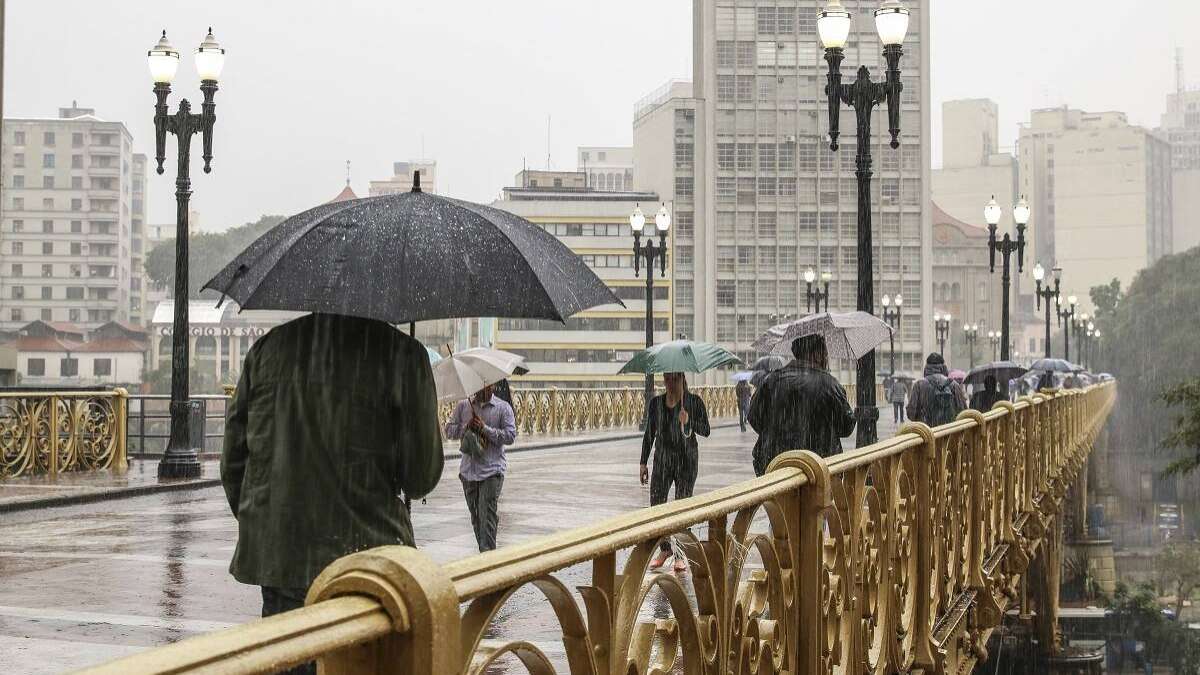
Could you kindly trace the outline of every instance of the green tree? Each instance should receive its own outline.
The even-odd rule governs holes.
[[[202,285],[214,276],[238,254],[257,238],[284,220],[284,216],[264,215],[257,220],[219,233],[194,232],[189,239],[189,298],[218,297],[216,292],[207,291],[202,294],[199,290]],[[144,265],[148,277],[154,282],[164,284],[173,292],[175,277],[175,239],[169,239],[161,242],[147,253]]]
[[[1182,414],[1176,418],[1171,433],[1163,440],[1163,447],[1173,450],[1182,455],[1168,466],[1167,474],[1188,474],[1200,467],[1200,376],[1189,381],[1170,387],[1162,393],[1161,400],[1170,407],[1182,406]],[[1200,560],[1196,568],[1200,572]]]
[[[189,371],[189,391],[191,395],[214,394],[221,394],[223,391],[216,377],[210,373],[193,366]],[[151,394],[171,394],[171,363],[168,359],[163,361],[157,369],[147,371],[144,377],[144,382],[149,388]]]
[[[1159,553],[1156,559],[1156,568],[1165,586],[1171,590],[1175,596],[1175,614],[1177,618],[1181,617],[1184,601],[1190,599],[1194,591],[1200,584],[1200,545],[1194,542],[1179,542],[1170,544]]]
[[[1100,321],[1107,317],[1113,317],[1124,296],[1121,288],[1119,279],[1113,278],[1108,284],[1092,287],[1089,292],[1090,297],[1095,310],[1096,321]]]

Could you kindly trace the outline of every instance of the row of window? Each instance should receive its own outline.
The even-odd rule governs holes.
[[[538,225],[543,230],[556,236],[631,236],[631,231],[627,225],[611,223],[543,223]]]
[[[783,108],[790,108],[799,103],[814,104],[823,94],[823,89],[816,76],[803,76],[798,79],[793,76],[725,74],[717,74],[716,79],[717,103],[736,104],[776,104]],[[916,76],[901,76],[902,85],[901,104],[918,104],[920,100],[920,79]]]
[[[114,243],[94,243],[86,244],[82,242],[63,242],[41,241],[40,251],[42,255],[56,255],[116,257],[120,250],[121,257],[125,257],[126,251]],[[31,246],[27,252],[25,245],[27,242],[13,240],[10,244],[10,253],[15,256],[26,255],[35,255],[37,249]],[[65,248],[62,244],[66,244]]]
[[[633,268],[633,255],[609,254],[584,254],[579,257],[590,267],[595,268]]]
[[[96,221],[89,224],[89,233],[99,235],[110,235],[115,234],[116,221]],[[46,219],[41,221],[41,234],[54,234],[56,230],[55,220]],[[10,223],[9,230],[14,233],[25,233],[25,221],[21,219],[13,219]],[[69,232],[73,234],[83,234],[83,220],[71,220],[69,224]]]
[[[88,278],[115,278],[117,268],[113,265],[87,265]],[[64,265],[41,264],[41,278],[56,278]],[[78,264],[70,264],[65,266],[67,272],[65,276],[71,278],[82,278],[84,265]],[[13,263],[10,267],[10,277],[20,278],[25,276],[24,263]]]
[[[758,171],[766,173],[799,171],[810,172],[819,170],[832,172],[838,170],[837,161],[841,157],[841,169],[847,171],[855,168],[855,143],[843,143],[837,152],[829,151],[826,144],[814,137],[803,137],[797,142],[718,142],[716,148],[718,171]],[[878,168],[883,171],[916,171],[920,168],[921,150],[918,144],[910,143],[901,146],[899,150],[884,149],[877,153]],[[678,144],[675,155],[679,155]]]
[[[87,211],[114,213],[118,212],[118,201],[114,199],[92,198]],[[70,198],[69,203],[69,210],[75,212],[85,211],[83,198]],[[42,206],[41,211],[57,211],[55,198],[51,197],[42,199]],[[22,211],[26,209],[24,197],[12,197],[12,211]],[[120,213],[128,214],[129,209],[126,204],[120,204]]]
[[[82,300],[87,295],[89,300],[108,300],[113,298],[116,289],[106,288],[63,287],[64,292],[59,298],[55,298],[54,287],[43,285],[40,289],[40,299],[47,300],[59,299],[76,300]],[[10,297],[17,300],[26,299],[26,286],[10,286]]]
[[[778,322],[779,314],[718,314],[716,318],[716,339],[720,342],[738,342],[749,343]],[[910,341],[920,340],[921,335],[921,322],[919,316],[901,316],[900,336],[905,340]],[[679,315],[676,319],[676,331],[693,336],[694,315]],[[803,306],[784,307],[793,318],[803,311]],[[845,307],[854,307],[853,302]],[[835,310],[838,303],[834,303]]]
[[[816,238],[824,234],[835,234],[840,231],[844,238],[857,238],[857,211],[825,211],[801,210],[797,211],[718,211],[716,218],[715,230],[717,238],[735,238],[744,239],[752,236],[786,238],[798,235],[802,238]],[[901,237],[919,237],[920,214],[913,211],[900,212],[885,211],[872,218],[872,231],[874,235],[893,239]]]
[[[500,330],[551,331],[644,331],[646,326],[644,318],[578,317],[568,318],[564,323],[551,320],[531,319],[499,319],[499,326]],[[655,317],[653,327],[655,331],[668,331],[668,319]]]
[[[774,176],[742,177],[718,176],[715,180],[715,195],[718,201],[735,201],[739,204],[746,205],[757,203],[759,197],[795,197],[797,203],[831,205],[842,203],[853,204],[857,201],[857,181],[852,178],[830,179],[822,180],[819,191],[816,178],[778,177]],[[921,205],[921,181],[917,178],[882,177],[878,182],[879,188],[878,199],[881,206]],[[675,180],[675,198],[694,196],[694,178],[690,176],[677,176]]]
[[[92,360],[93,370],[93,377],[112,376],[112,358],[96,358]],[[71,377],[78,376],[79,360],[75,358],[60,358],[60,373],[62,377]],[[44,358],[30,358],[27,362],[27,376],[45,376],[46,362]]]
[[[618,298],[622,300],[645,300],[645,288],[642,286],[618,286],[610,288]],[[656,285],[653,289],[653,298],[656,300],[664,300],[668,298],[669,294],[669,290],[666,286]]]
[[[94,190],[105,190],[116,191],[118,187],[115,178],[105,177],[91,177],[89,189]],[[13,174],[11,182],[11,188],[18,189],[27,187],[24,174]],[[43,175],[41,189],[53,189],[57,187],[55,175]],[[72,176],[70,180],[70,189],[84,190],[83,176]]]
[[[89,155],[89,168],[117,168],[117,158],[110,155]],[[42,154],[42,168],[49,169],[57,168],[56,154]],[[12,153],[12,168],[26,168],[26,153]],[[71,159],[71,169],[84,170],[84,154],[72,154]]]
[[[935,302],[942,301],[950,302],[963,300],[963,293],[962,288],[959,282],[950,283],[944,282],[933,284],[933,298]],[[981,281],[977,283],[976,296],[978,300],[988,300],[988,286],[986,282]]]
[[[116,134],[108,133],[91,133],[92,145],[101,146],[117,146]],[[57,133],[52,131],[47,131],[42,133],[42,145],[52,147],[57,146]],[[23,146],[27,144],[27,136],[25,131],[16,130],[13,134],[13,145],[18,146]],[[81,132],[72,132],[71,136],[72,142],[71,147],[84,147],[85,134]]]
[[[51,308],[41,308],[37,315],[40,320],[49,322],[58,319],[64,319],[70,322],[80,322],[85,315],[88,322],[106,323],[115,319],[115,310],[103,309],[89,309],[85,310],[70,308],[65,313],[61,311],[56,314]],[[30,320],[23,308],[11,308],[9,312],[9,319],[13,322],[24,322]],[[30,318],[34,310],[30,310]]]
[[[629,361],[635,355],[635,351],[623,351],[612,349],[511,349],[510,351],[525,358],[527,362],[542,363],[621,363]]]

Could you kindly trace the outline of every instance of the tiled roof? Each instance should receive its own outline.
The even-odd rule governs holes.
[[[354,192],[348,184],[339,194],[327,203],[335,203],[359,198]]]

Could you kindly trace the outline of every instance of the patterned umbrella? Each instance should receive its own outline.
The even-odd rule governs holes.
[[[740,359],[730,352],[714,344],[681,340],[677,340],[652,346],[638,353],[620,369],[619,373],[651,373],[684,372],[697,373],[729,364],[741,364]]]
[[[791,355],[791,342],[797,338],[809,335],[822,335],[826,341],[828,354],[831,358],[858,359],[888,339],[892,329],[887,323],[866,312],[853,311],[842,313],[824,312],[810,315],[789,323],[777,325],[769,329],[754,342],[752,347],[758,351],[781,355]]]

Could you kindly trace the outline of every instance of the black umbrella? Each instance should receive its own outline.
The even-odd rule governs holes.
[[[1078,368],[1064,359],[1050,358],[1044,358],[1034,361],[1031,365],[1030,370],[1036,370],[1050,372],[1074,372]]]
[[[775,355],[769,355],[758,358],[751,367],[751,370],[755,372],[750,381],[751,385],[756,388],[760,386],[769,372],[782,368],[787,364],[787,359],[781,356]]]
[[[978,386],[983,384],[985,379],[989,375],[993,375],[998,383],[1006,383],[1011,380],[1023,376],[1028,370],[1012,361],[995,361],[997,362],[986,363],[972,368],[965,378],[964,383]]]
[[[243,309],[274,309],[331,313],[371,318],[393,323],[460,317],[500,317],[563,320],[575,313],[601,304],[623,304],[575,253],[553,236],[519,216],[495,208],[421,192],[417,175],[411,192],[325,204],[293,216],[261,236],[204,286],[235,299]]]

